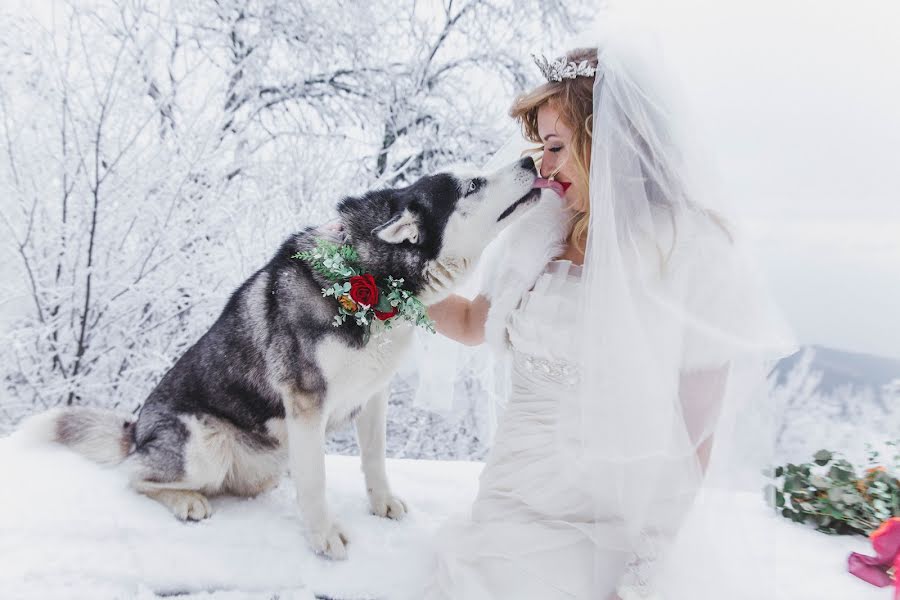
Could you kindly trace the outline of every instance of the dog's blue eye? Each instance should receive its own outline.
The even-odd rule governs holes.
[[[485,179],[481,177],[476,177],[471,179],[464,189],[463,196],[467,196],[475,192],[479,189],[485,185]]]

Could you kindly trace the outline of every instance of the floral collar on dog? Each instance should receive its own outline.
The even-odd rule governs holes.
[[[358,254],[351,245],[335,243],[320,239],[313,250],[295,253],[292,258],[302,259],[334,285],[321,289],[324,297],[333,296],[338,304],[338,313],[332,322],[335,327],[342,325],[349,317],[354,319],[357,325],[366,329],[367,337],[371,332],[372,323],[376,320],[381,321],[386,329],[390,329],[395,319],[401,318],[432,333],[436,331],[434,323],[428,316],[426,307],[418,298],[402,287],[404,280],[389,276],[381,278],[380,284],[371,273],[366,273],[360,268]]]

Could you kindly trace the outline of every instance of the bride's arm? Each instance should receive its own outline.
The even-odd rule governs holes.
[[[708,467],[714,434],[719,417],[730,371],[730,362],[721,365],[683,370],[679,378],[679,398],[682,408],[682,414],[688,435],[695,448],[699,466],[705,476]],[[607,600],[651,600],[660,598],[654,594],[651,582],[661,557],[661,551],[671,541],[674,533],[647,533],[645,548],[636,549],[627,566],[616,595]]]
[[[443,335],[466,345],[473,346],[483,343],[485,336],[485,323],[490,306],[490,302],[484,295],[480,295],[472,300],[456,295],[451,295],[446,299],[427,308],[430,318],[434,320],[437,331]]]
[[[723,366],[685,371],[681,373],[679,385],[679,396],[688,433],[697,448],[697,454],[701,470],[705,473],[708,465],[713,439],[713,434],[721,406],[729,373],[729,366],[726,362]]]

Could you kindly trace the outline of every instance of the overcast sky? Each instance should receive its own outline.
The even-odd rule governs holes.
[[[900,3],[896,0],[842,2],[830,0],[680,1],[647,3],[654,17],[664,24],[666,41],[680,63],[691,66],[679,75],[696,110],[702,118],[734,202],[756,236],[759,255],[778,298],[801,341],[900,358],[900,40]]]

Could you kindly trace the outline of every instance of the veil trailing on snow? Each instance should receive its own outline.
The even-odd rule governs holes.
[[[598,49],[593,95],[589,227],[576,314],[579,335],[570,348],[580,379],[559,417],[557,439],[571,481],[588,490],[592,519],[567,522],[592,541],[598,591],[609,581],[609,555],[619,553],[625,563],[620,596],[648,597],[652,589],[662,599],[750,599],[774,598],[774,511],[767,506],[764,490],[774,447],[774,417],[767,395],[766,376],[774,361],[794,350],[793,339],[746,251],[742,231],[729,217],[724,191],[699,146],[655,38],[624,23],[609,21],[593,42]],[[504,377],[501,359],[473,373],[502,405]],[[527,143],[513,140],[491,163],[496,165],[514,159]],[[510,235],[503,235],[490,249],[494,262],[506,260]],[[432,379],[452,390],[447,377]],[[467,364],[485,364],[482,356]]]

